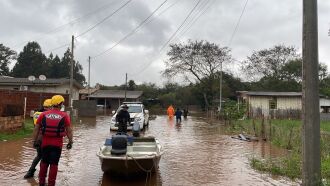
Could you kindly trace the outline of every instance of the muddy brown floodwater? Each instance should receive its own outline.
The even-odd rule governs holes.
[[[146,180],[146,177],[134,178],[131,179],[111,176],[103,174],[98,157],[97,158],[96,153],[106,137],[110,137],[109,126],[110,116],[99,116],[95,119],[81,119],[80,123],[74,125],[74,141],[73,148],[69,151],[63,148],[57,179],[57,185],[89,186],[100,185],[136,186],[143,185],[185,186],[198,185],[292,185],[299,185],[284,178],[273,178],[267,174],[263,174],[250,168],[248,158],[254,156],[265,156],[279,153],[266,143],[258,143],[246,142],[234,139],[229,136],[222,134],[222,127],[217,124],[212,124],[206,123],[204,118],[200,117],[190,117],[186,120],[183,120],[181,125],[176,125],[174,120],[170,120],[165,116],[157,116],[155,120],[151,120],[149,126],[144,133],[145,136],[154,136],[158,138],[165,150],[160,162],[158,173],[156,173]],[[36,152],[32,148],[31,137],[19,140],[13,141],[0,142],[0,185],[38,185],[37,171],[34,179],[23,180],[23,177],[30,165]]]

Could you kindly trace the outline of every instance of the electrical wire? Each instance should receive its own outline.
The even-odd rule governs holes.
[[[51,49],[45,52],[45,54],[51,53],[52,52],[58,50],[67,46],[69,47],[71,43],[68,43],[61,45],[57,47]]]
[[[230,38],[229,42],[227,46],[230,47],[230,46],[235,35],[237,31],[242,17],[244,13],[249,0],[246,0],[246,1],[242,10],[239,18],[237,22],[233,32]]]
[[[192,27],[199,19],[200,17],[204,15],[211,6],[215,1],[208,0],[204,5],[203,7],[202,5],[200,10],[199,13],[196,14],[194,18],[192,18],[190,22],[189,22],[184,30],[184,31],[181,32],[179,36],[177,36],[178,40],[182,41],[181,40],[181,39]]]
[[[89,28],[85,31],[76,36],[76,38],[78,38],[84,35],[92,30],[97,27],[97,26],[101,24],[105,21],[110,18],[115,14],[118,12],[130,3],[133,0],[129,0],[113,12],[94,25],[93,26]]]
[[[122,9],[129,4],[132,0],[129,0],[126,2],[121,6],[114,11],[110,14],[104,18],[100,21],[95,24],[91,27],[79,34],[74,38],[76,39],[86,34],[97,27],[97,26],[101,24],[105,21],[110,18]],[[70,45],[70,43],[66,43],[66,44],[61,45],[52,49],[47,51],[46,53],[49,53],[54,51],[65,47]]]
[[[164,48],[168,45],[170,41],[180,29],[184,24],[196,8],[200,2],[202,0],[198,0],[198,2],[196,4],[187,15],[183,22],[181,24],[178,28],[171,36],[167,41],[161,48],[158,52],[157,56],[158,55],[160,55],[164,53],[162,52]],[[135,75],[139,74],[148,68],[155,60],[154,58],[153,60],[149,60],[151,61],[149,62],[139,71],[137,73],[131,74],[131,76],[135,76]]]
[[[117,1],[115,2],[110,2],[104,5],[103,5],[96,9],[78,18],[72,20],[66,23],[56,27],[42,34],[42,35],[46,35],[46,36],[42,36],[34,39],[35,40],[40,40],[50,34],[55,33],[66,27],[66,26],[75,24],[80,21],[92,15],[100,12],[104,10],[109,7],[109,6],[117,3]],[[30,40],[26,40],[26,41],[19,43],[13,46],[14,47],[19,46],[26,43],[27,42],[31,41]]]
[[[124,41],[132,35],[144,24],[155,14],[155,12],[159,10],[168,0],[166,0],[162,2],[155,10],[134,29],[125,36],[112,46],[109,48],[92,57],[91,58],[95,59],[106,53],[110,51],[117,46],[122,42]]]
[[[190,16],[196,8],[201,1],[202,0],[198,0],[198,1],[191,11],[189,13],[181,24],[177,29],[171,36],[165,44],[161,47],[160,51],[162,51],[170,42],[176,34],[181,28],[185,23]]]

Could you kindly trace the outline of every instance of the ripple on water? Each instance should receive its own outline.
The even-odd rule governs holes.
[[[170,120],[165,116],[157,116],[155,120],[151,120],[148,129],[142,134],[146,136],[156,136],[164,147],[165,152],[160,161],[158,173],[151,176],[148,180],[148,185],[163,185],[167,186],[184,185],[265,185],[299,185],[284,179],[274,179],[268,175],[257,172],[249,167],[248,157],[252,154],[266,153],[270,151],[268,144],[264,145],[248,143],[233,139],[221,133],[222,129],[219,124],[210,124],[204,122],[204,118],[190,117],[186,120],[183,120],[181,125],[176,125],[174,120]],[[62,155],[59,166],[57,185],[114,185],[123,186],[130,185],[134,186],[145,185],[146,177],[128,179],[106,175],[101,170],[100,163],[96,155],[105,138],[110,136],[109,127],[110,116],[102,116],[95,119],[86,118],[82,118],[80,123],[74,125],[74,141],[73,148],[69,151],[63,148]],[[32,146],[31,138],[12,141],[0,142],[0,165],[1,185],[37,185],[38,179],[23,180],[22,178],[29,167],[36,153]]]

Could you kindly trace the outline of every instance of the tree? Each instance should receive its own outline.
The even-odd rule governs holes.
[[[10,72],[8,64],[9,65],[11,61],[12,60],[16,59],[16,52],[12,50],[8,47],[7,47],[0,43],[0,76],[8,76]]]
[[[36,42],[30,42],[25,46],[24,47],[22,53],[21,51],[18,57],[17,62],[13,68],[11,75],[15,77],[27,77],[30,75],[38,76],[46,73],[44,72],[48,70],[46,61],[46,57],[42,52],[40,45]]]
[[[68,48],[64,54],[64,55],[60,61],[58,56],[55,56],[55,58],[51,60],[51,73],[50,73],[53,78],[70,78],[70,72],[71,56],[71,52],[69,48]],[[83,85],[85,84],[85,77],[82,73],[83,68],[82,68],[81,64],[77,61],[76,63],[74,60],[73,74],[73,78],[78,82]]]
[[[48,59],[49,66],[50,68],[48,74],[49,77],[52,78],[56,78],[60,77],[61,69],[61,60],[57,54],[53,59],[52,54],[51,54]]]
[[[293,61],[299,58],[297,54],[296,49],[293,47],[289,47],[282,45],[277,45],[272,48],[266,49],[265,49],[258,51],[254,51],[252,55],[247,58],[248,59],[244,61],[243,67],[242,65],[242,70],[248,77],[257,79],[258,80],[264,77],[271,77],[277,79],[281,79],[282,74],[281,71],[284,66],[288,64],[288,62]]]
[[[136,86],[135,82],[133,81],[135,80],[129,80],[128,85],[128,90],[132,90],[131,91],[135,90]]]
[[[73,78],[82,85],[85,85],[86,84],[86,80],[84,75],[82,73],[82,69],[83,71],[82,65],[78,62],[80,61],[77,61],[74,66]]]
[[[187,45],[184,43],[174,44],[170,45],[170,50],[167,54],[170,58],[165,62],[166,68],[162,75],[167,77],[171,77],[179,75],[183,75],[185,79],[189,80],[193,77],[195,81],[203,86],[203,95],[206,108],[208,109],[210,100],[213,96],[209,96],[208,93],[213,94],[212,85],[215,78],[215,73],[219,71],[221,67],[222,63],[231,61],[230,50],[226,47],[220,47],[214,43],[210,43],[206,41],[188,41]],[[209,91],[207,90],[212,89]]]

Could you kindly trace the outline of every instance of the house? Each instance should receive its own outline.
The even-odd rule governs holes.
[[[32,81],[27,78],[16,78],[0,76],[0,89],[13,90],[17,90],[35,92],[45,93],[62,94],[69,94],[70,92],[70,80],[65,78],[60,78],[56,79],[50,78],[44,80],[36,79]],[[74,80],[73,85],[73,94],[72,99],[74,100],[78,100],[79,98],[79,90],[83,88],[78,82]]]
[[[82,89],[80,89],[79,92],[79,100],[84,100],[88,99],[88,95],[91,94],[95,93],[96,91],[100,89],[100,85],[99,84],[95,84],[97,85],[93,88],[94,87],[87,88],[89,87]]]
[[[237,91],[237,97],[239,105],[244,104],[248,104],[248,113],[250,117],[267,116],[281,118],[301,118],[302,102],[302,92],[269,92],[247,91]],[[328,113],[330,110],[330,99],[325,98],[324,96],[320,96],[320,112],[324,113]]]
[[[127,102],[134,101],[140,101],[140,97],[142,96],[143,92],[144,91],[134,91],[116,90],[98,90],[89,96],[90,100],[96,100],[98,106],[101,106],[108,109],[117,109],[125,100],[125,96]]]

